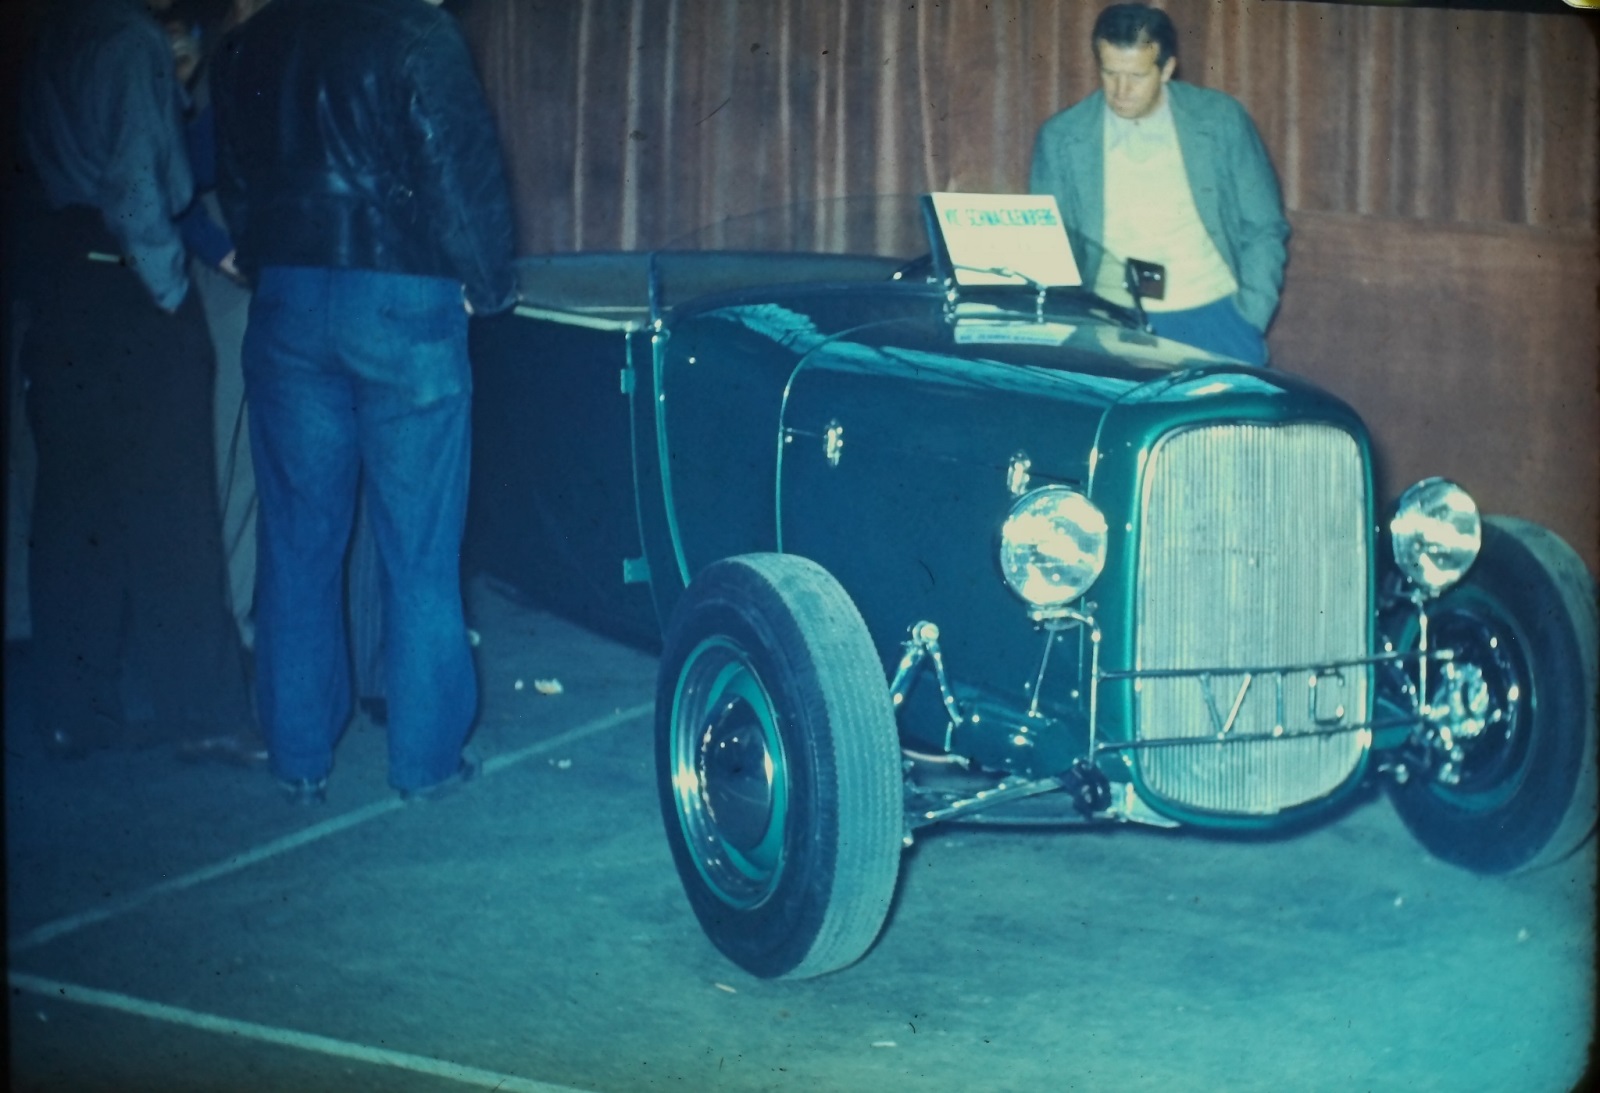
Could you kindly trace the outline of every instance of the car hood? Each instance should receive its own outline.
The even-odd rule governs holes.
[[[1215,420],[1219,415],[1268,420],[1347,412],[1324,393],[1285,374],[1243,365],[1089,315],[1047,315],[1043,322],[995,309],[965,310],[952,321],[944,317],[942,298],[921,294],[918,302],[901,294],[892,310],[881,297],[872,307],[819,308],[767,302],[718,308],[713,314],[780,344],[796,361],[784,398],[783,427],[799,435],[819,435],[833,424],[914,457],[1005,465],[1022,453],[1045,478],[1089,484],[1095,449],[1107,422],[1122,422],[1119,447],[1141,447],[1147,430],[1169,428],[1185,419]]]

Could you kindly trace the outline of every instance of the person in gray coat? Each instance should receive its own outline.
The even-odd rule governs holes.
[[[1177,31],[1164,11],[1141,4],[1117,4],[1102,10],[1090,37],[1102,87],[1077,104],[1047,119],[1036,136],[1030,175],[1030,191],[1057,197],[1085,283],[1116,302],[1132,303],[1124,281],[1123,259],[1136,258],[1164,266],[1163,297],[1142,300],[1156,334],[1256,365],[1268,363],[1265,334],[1278,307],[1290,233],[1275,172],[1257,130],[1243,107],[1227,94],[1177,81]]]
[[[61,0],[49,7],[22,77],[14,203],[6,237],[28,319],[18,352],[38,467],[29,560],[34,708],[49,755],[74,759],[103,748],[158,745],[248,729],[253,722],[237,633],[228,617],[210,429],[214,361],[199,300],[191,291],[177,219],[191,203],[194,186],[183,144],[179,90],[168,41],[150,13],[170,6],[170,0]]]

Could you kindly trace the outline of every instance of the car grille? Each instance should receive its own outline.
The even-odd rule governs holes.
[[[1136,657],[1140,670],[1311,665],[1366,654],[1370,570],[1366,529],[1366,482],[1361,451],[1349,433],[1324,424],[1283,425],[1234,424],[1172,433],[1157,444],[1147,464],[1138,578]],[[1269,814],[1326,794],[1346,780],[1360,759],[1365,741],[1355,732],[1301,738],[1143,748],[1135,752],[1145,786],[1156,796],[1190,808],[1233,814]],[[1212,705],[1197,678],[1143,678],[1136,685],[1138,739],[1214,739],[1213,708],[1225,722],[1246,679],[1242,673],[1212,676]],[[1255,678],[1230,731],[1234,734],[1273,733],[1279,711],[1276,674]],[[1345,670],[1343,691],[1324,680],[1320,711],[1325,717],[1342,703],[1349,723],[1364,717],[1370,680],[1366,670]],[[1307,672],[1283,678],[1284,730],[1288,734],[1317,728],[1308,706]]]

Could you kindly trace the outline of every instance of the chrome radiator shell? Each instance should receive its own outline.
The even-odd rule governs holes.
[[[1222,814],[1269,815],[1328,794],[1346,781],[1363,757],[1365,734],[1351,732],[1293,737],[1296,732],[1328,729],[1328,709],[1312,710],[1305,677],[1246,680],[1244,669],[1350,660],[1368,653],[1370,618],[1367,480],[1362,450],[1350,433],[1323,423],[1239,423],[1192,428],[1167,435],[1155,445],[1145,465],[1137,577],[1135,654],[1137,671],[1232,667],[1209,678],[1140,678],[1135,684],[1135,737],[1141,741],[1194,738],[1195,744],[1140,748],[1134,759],[1141,782],[1153,797],[1189,809]],[[1344,671],[1337,698],[1347,724],[1362,721],[1369,704],[1370,669]],[[1237,705],[1228,735],[1281,734],[1284,738],[1218,743],[1218,714],[1227,719]]]

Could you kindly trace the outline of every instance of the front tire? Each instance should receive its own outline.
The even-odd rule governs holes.
[[[904,824],[897,730],[880,661],[860,614],[837,580],[813,562],[793,555],[751,554],[715,562],[696,577],[677,606],[669,626],[659,673],[656,706],[658,787],[669,844],[690,904],[711,942],[734,963],[758,977],[808,978],[845,967],[866,953],[886,919],[897,879]]]
[[[1581,560],[1561,539],[1540,526],[1518,519],[1490,517],[1485,520],[1481,552],[1466,580],[1430,608],[1431,646],[1456,650],[1454,663],[1430,666],[1429,704],[1449,710],[1450,740],[1460,753],[1390,787],[1391,799],[1409,830],[1436,856],[1480,873],[1511,873],[1553,863],[1577,848],[1594,829],[1596,820],[1597,611],[1594,584]],[[1435,755],[1443,759],[1447,750],[1431,742]]]

